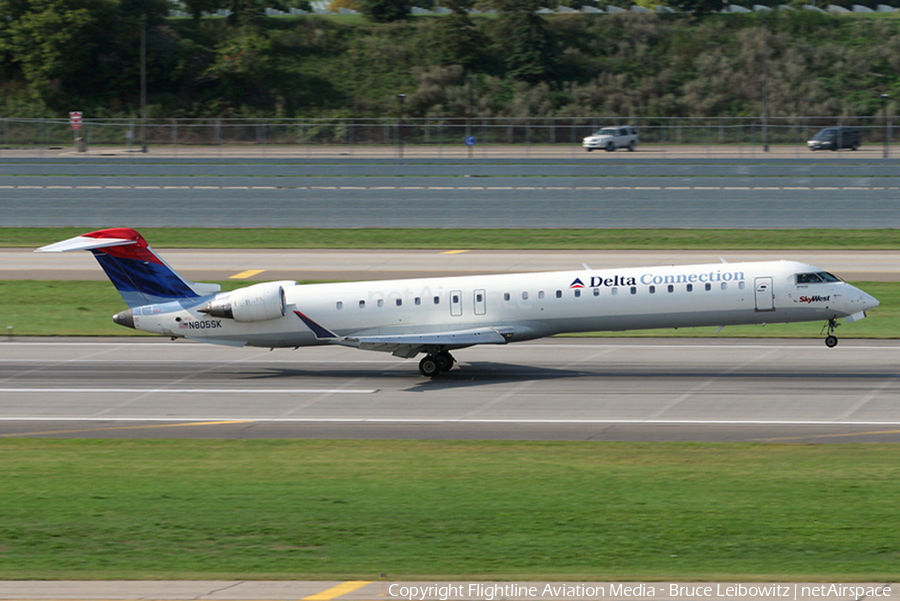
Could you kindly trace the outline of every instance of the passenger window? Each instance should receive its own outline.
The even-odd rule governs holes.
[[[538,298],[543,300],[545,295],[543,290],[542,290],[538,292]]]
[[[414,301],[415,305],[417,306],[421,305],[421,299],[420,297],[416,297]]]
[[[691,284],[687,284],[686,287],[687,292],[692,292],[693,290],[693,285]]]
[[[384,306],[384,302],[383,299],[378,299],[377,304],[378,307],[381,308]]]
[[[402,299],[399,298],[395,300],[396,306],[402,306]]]
[[[711,289],[711,285],[710,283],[706,283],[705,285],[705,289],[706,291],[710,291]]]
[[[476,294],[476,302],[480,302],[479,303],[483,301],[483,295],[479,293],[480,294]]]
[[[510,293],[506,292],[508,293],[504,293],[504,299],[505,301],[509,301],[511,298],[511,297]]]
[[[435,296],[433,299],[434,304],[437,305],[440,303],[440,298],[439,296]]]
[[[611,289],[611,295],[616,296],[618,292],[618,288],[615,287]]]
[[[529,296],[527,291],[524,291],[522,294],[522,299],[524,300],[528,300]]]
[[[721,290],[727,290],[727,284],[726,282],[722,282],[721,285]]]
[[[667,289],[669,293],[673,293],[674,291],[674,285],[670,285],[672,284],[668,285]]]
[[[337,301],[336,306],[337,309],[340,310],[343,308],[343,302],[341,301]]]
[[[655,294],[656,289],[655,286],[651,285],[650,287],[649,285],[649,293],[651,294]]]
[[[635,287],[631,287],[630,289],[630,293],[633,295],[635,295],[637,292],[637,288]]]
[[[556,293],[556,298],[562,298],[562,292],[561,290],[557,290]]]
[[[738,285],[739,289],[741,290],[745,289],[745,282],[741,281],[740,281]]]
[[[577,299],[578,298],[581,296],[581,290],[579,289],[575,289],[574,291],[574,295]]]
[[[453,295],[452,300],[453,303],[455,304],[460,302],[459,297],[458,295]]]
[[[359,303],[359,308],[361,309],[365,308],[365,300],[360,300]]]
[[[600,295],[600,289],[598,288],[594,288],[593,290],[593,294],[595,297]]]

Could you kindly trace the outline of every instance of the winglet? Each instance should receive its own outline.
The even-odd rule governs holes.
[[[314,334],[317,340],[330,339],[336,339],[340,338],[338,335],[317,323],[299,311],[295,310],[294,312]]]

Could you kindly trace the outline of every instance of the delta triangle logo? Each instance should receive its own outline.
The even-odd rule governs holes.
[[[570,289],[575,288],[584,288],[585,286],[581,280],[579,279],[581,278],[576,278],[572,283],[570,286]]]

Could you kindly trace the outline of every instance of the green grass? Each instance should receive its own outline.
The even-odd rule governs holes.
[[[12,325],[14,335],[45,336],[125,336],[140,334],[134,330],[113,324],[112,315],[127,308],[115,288],[107,281],[49,281],[9,280],[0,283],[0,336]],[[840,327],[837,334],[840,338],[862,338],[893,339],[900,338],[900,282],[853,282],[859,287],[881,300],[881,305],[863,321]],[[773,324],[765,326],[728,326],[717,336],[728,337],[813,338],[819,335],[820,325],[813,323]],[[621,333],[602,333],[601,336],[660,336],[683,337],[716,337],[716,328],[683,328],[679,329],[632,331]],[[219,282],[226,290],[248,285],[247,282],[228,280]]]
[[[900,573],[900,526],[895,504],[900,495],[900,445],[685,444],[374,441],[96,440],[0,440],[0,578],[33,579],[199,578],[248,579],[375,579],[383,572],[393,579],[564,579],[807,580],[895,581]]]
[[[142,228],[141,233],[154,248],[312,248],[335,249],[341,248],[444,249],[655,250],[809,250],[816,249],[839,250],[900,250],[900,229],[863,230],[729,230],[671,229],[539,229],[535,230],[497,229],[336,229],[290,228],[203,229],[195,228]],[[87,228],[0,228],[0,247],[34,248],[85,233]]]
[[[54,336],[116,336],[147,335],[115,324],[110,319],[115,313],[125,310],[127,306],[109,281],[52,281],[10,280],[0,282],[0,334],[8,333],[11,325],[13,335]],[[224,290],[230,290],[248,283],[230,280],[220,283]]]

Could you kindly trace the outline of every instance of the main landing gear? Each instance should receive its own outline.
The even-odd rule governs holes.
[[[448,351],[442,351],[441,352],[428,354],[419,362],[419,370],[422,375],[426,377],[432,378],[436,377],[439,373],[449,371],[456,361]]]
[[[828,348],[834,348],[838,343],[838,338],[834,334],[835,329],[841,324],[836,322],[836,318],[832,317],[823,327],[823,332],[827,330],[828,334],[825,339],[825,343]]]

